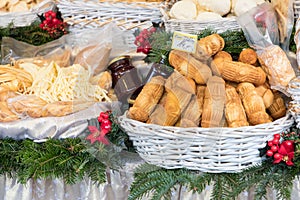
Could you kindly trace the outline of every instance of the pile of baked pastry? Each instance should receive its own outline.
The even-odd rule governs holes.
[[[258,58],[257,53],[252,49],[245,49],[240,53],[237,61],[234,61],[231,55],[223,50],[225,43],[223,38],[217,34],[213,34],[199,40],[197,44],[197,49],[195,53],[189,53],[177,50],[171,50],[169,57],[169,63],[175,70],[167,79],[162,76],[155,76],[146,84],[136,99],[133,105],[128,111],[128,117],[142,122],[167,126],[190,127],[238,127],[261,124],[271,122],[286,115],[286,107],[284,99],[282,95],[279,91],[271,89],[269,80],[281,81],[284,85],[288,84],[288,77],[292,78],[295,74],[289,62],[287,66],[276,69],[271,69],[282,61],[285,55],[283,51],[279,52],[275,45],[274,50],[269,50],[264,53]],[[265,62],[264,55],[269,55],[273,53],[266,64]],[[275,56],[274,51],[278,51]]]
[[[28,11],[35,6],[42,2],[44,0],[1,0],[0,3],[0,13],[3,12],[21,12]]]

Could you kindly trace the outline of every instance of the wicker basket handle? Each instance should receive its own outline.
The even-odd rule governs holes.
[[[56,6],[55,2],[52,0],[46,0],[42,2],[35,7],[30,10],[30,12],[37,14],[44,12],[48,10],[53,10]]]

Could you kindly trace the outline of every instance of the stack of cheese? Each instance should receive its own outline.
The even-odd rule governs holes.
[[[170,10],[169,15],[172,19],[189,20],[206,21],[217,20],[221,19],[229,14],[238,16],[251,9],[266,1],[263,0],[218,0],[220,1],[212,0],[181,0],[173,4]]]
[[[112,78],[110,72],[105,71],[96,76],[91,76],[87,70],[78,63],[68,67],[62,68],[53,62],[46,66],[40,67],[32,63],[22,62],[18,66],[4,65],[0,65],[0,122],[7,122],[21,119],[28,116],[33,118],[55,116],[64,116],[87,108],[96,102],[111,101],[108,91],[111,89],[112,83]]]
[[[267,123],[282,117],[286,115],[286,108],[284,100],[279,92],[270,88],[268,80],[284,80],[284,78],[295,75],[291,65],[282,66],[277,69],[273,69],[263,63],[260,62],[255,51],[251,49],[245,49],[241,52],[237,61],[233,61],[232,56],[228,53],[222,50],[225,44],[224,40],[219,34],[213,34],[198,40],[196,53],[188,53],[177,50],[172,50],[169,55],[169,62],[175,69],[173,73],[167,78],[160,76],[155,76],[146,84],[141,92],[128,112],[128,116],[132,119],[144,122],[166,126],[195,127],[237,127]],[[282,50],[272,60],[275,67],[276,60],[287,60],[286,56]]]

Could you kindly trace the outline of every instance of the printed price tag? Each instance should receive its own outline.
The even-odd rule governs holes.
[[[176,31],[173,33],[172,46],[171,48],[174,49],[183,51],[191,53],[195,53],[196,52],[197,36],[198,35],[194,35],[180,32]]]

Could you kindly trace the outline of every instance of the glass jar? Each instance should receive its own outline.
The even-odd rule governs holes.
[[[142,86],[142,82],[138,75],[137,69],[132,65],[131,57],[127,55],[126,55],[115,58],[109,64],[108,68],[111,72],[112,78],[112,86],[119,101],[123,103],[127,103],[129,98]]]

